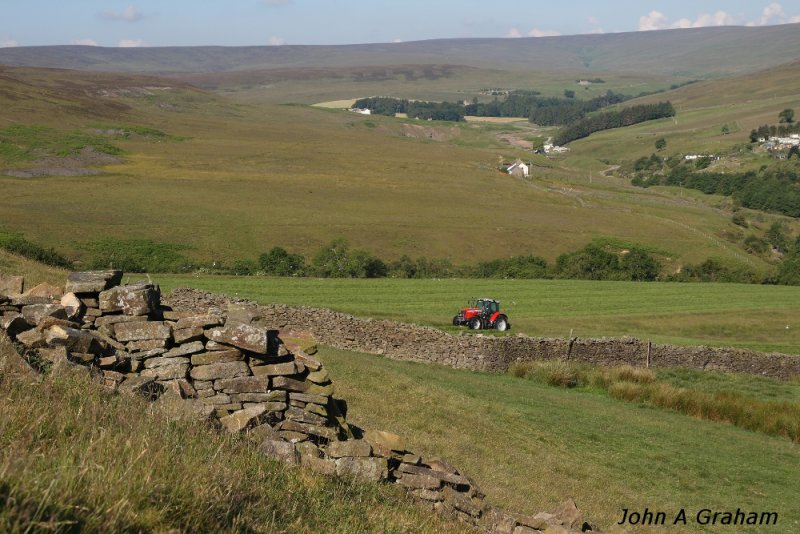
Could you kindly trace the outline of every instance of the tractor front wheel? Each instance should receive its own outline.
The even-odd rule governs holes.
[[[454,326],[460,326],[461,324],[460,320],[458,315],[457,315],[453,317],[453,321],[452,322]]]
[[[481,329],[482,326],[480,318],[476,317],[474,317],[470,320],[469,325],[470,329],[477,330]]]

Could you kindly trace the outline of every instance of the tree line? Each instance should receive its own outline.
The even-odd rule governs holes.
[[[800,173],[789,165],[764,167],[758,170],[736,173],[698,172],[697,167],[704,167],[710,160],[697,160],[697,164],[680,163],[669,168],[673,162],[669,161],[664,162],[668,171],[652,172],[654,168],[660,168],[663,160],[655,155],[656,163],[652,158],[640,158],[634,165],[634,169],[650,170],[652,174],[639,173],[632,180],[633,185],[644,187],[656,185],[670,185],[699,190],[707,194],[716,194],[733,197],[740,205],[748,208],[781,214],[793,217],[800,217]]]
[[[595,132],[615,128],[623,127],[647,121],[674,116],[676,111],[670,102],[660,102],[656,104],[637,105],[617,110],[599,113],[573,122],[561,129],[553,139],[555,145],[564,145],[572,141],[586,137]]]
[[[631,97],[609,91],[603,95],[587,100],[574,99],[574,94],[570,97],[543,97],[538,91],[530,90],[511,91],[503,100],[496,98],[489,102],[478,102],[477,97],[469,104],[445,102],[429,102],[387,97],[372,97],[359,99],[353,104],[354,108],[370,110],[373,114],[393,116],[397,113],[405,113],[412,118],[455,121],[462,121],[466,115],[486,117],[526,117],[530,122],[545,126],[564,125],[584,118],[589,114],[605,107],[623,102]]]

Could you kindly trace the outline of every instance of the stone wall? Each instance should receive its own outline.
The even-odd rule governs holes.
[[[64,288],[43,284],[23,293],[23,280],[6,278],[0,298],[0,327],[26,357],[43,371],[54,373],[85,373],[110,390],[124,394],[143,396],[152,401],[169,398],[181,405],[182,411],[230,432],[245,432],[259,440],[265,455],[331,476],[347,475],[399,485],[427,506],[489,531],[518,534],[551,530],[570,532],[591,529],[571,499],[552,511],[526,517],[489,507],[476,482],[442,458],[423,458],[408,450],[401,437],[388,432],[360,429],[348,423],[346,402],[335,398],[332,379],[322,363],[310,352],[283,340],[276,326],[289,324],[276,308],[265,308],[198,292],[177,292],[167,305],[162,304],[159,286],[146,282],[119,286],[123,273],[114,270],[71,273]],[[353,317],[344,339],[355,343],[360,322]],[[10,372],[13,367],[2,361],[0,373]],[[31,368],[18,357],[15,367]]]
[[[504,372],[515,362],[562,359],[607,366],[625,365],[657,367],[677,367],[745,373],[784,379],[800,374],[800,356],[776,353],[763,353],[744,349],[656,344],[632,338],[610,339],[564,339],[540,338],[521,335],[494,336],[467,333],[452,335],[437,329],[385,320],[368,320],[325,309],[274,304],[259,307],[266,323],[280,329],[310,332],[319,342],[336,348],[382,355],[393,359],[435,363],[452,367],[491,372]],[[180,289],[168,297],[176,302],[185,301],[208,306],[223,306],[226,298],[190,289]]]

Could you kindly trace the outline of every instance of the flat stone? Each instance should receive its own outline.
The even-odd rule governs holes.
[[[204,331],[202,327],[192,327],[190,328],[181,328],[173,330],[173,337],[176,343],[179,344],[196,341],[202,341],[204,338]]]
[[[254,422],[260,416],[267,412],[263,406],[253,406],[234,413],[226,417],[220,418],[220,424],[230,432],[235,433],[245,429],[249,425]]]
[[[259,373],[268,375],[269,376],[277,376],[294,375],[303,372],[304,368],[301,363],[299,366],[295,361],[265,365],[259,367]]]
[[[19,295],[23,293],[24,285],[24,276],[7,275],[0,273],[0,295]]]
[[[367,458],[358,458],[344,457],[336,460],[336,471],[337,475],[351,475],[364,480],[375,481],[385,480],[388,476],[388,467],[386,459],[373,457]]]
[[[364,438],[372,447],[376,453],[386,457],[391,456],[391,452],[403,453],[407,450],[404,442],[400,436],[396,434],[384,431],[372,430],[367,430],[364,434]]]
[[[40,304],[51,304],[53,300],[48,297],[44,297],[21,295],[10,295],[12,305],[20,307],[29,305]]]
[[[290,392],[288,397],[292,400],[296,400],[301,402],[312,403],[320,405],[327,405],[329,398],[328,396],[316,395],[311,395],[303,393],[295,392]]]
[[[141,376],[154,377],[159,380],[169,380],[185,378],[190,367],[188,363],[180,363],[176,364],[166,365],[144,370],[141,372]]]
[[[309,439],[308,435],[300,432],[288,431],[280,431],[279,435],[285,440],[292,443],[296,443],[305,441]]]
[[[311,456],[301,455],[300,465],[322,475],[331,476],[337,474],[337,465],[335,461]]]
[[[205,328],[222,325],[222,318],[215,315],[201,315],[197,316],[186,317],[178,319],[175,329],[198,328]]]
[[[326,451],[327,455],[333,458],[350,457],[367,457],[371,456],[372,448],[366,440],[348,440],[346,441],[333,441],[329,443]]]
[[[16,340],[29,348],[42,348],[46,346],[45,334],[35,329],[30,329],[16,335]]]
[[[292,392],[297,392],[302,393],[308,390],[309,386],[306,382],[289,378],[285,376],[277,376],[272,379],[272,389],[280,389]]]
[[[214,405],[227,405],[232,403],[233,401],[229,395],[222,393],[218,393],[210,396],[203,396],[201,399],[203,403]]]
[[[266,328],[247,324],[227,324],[223,327],[213,328],[205,331],[206,337],[211,340],[230,345],[259,354],[266,354],[268,349],[268,332]]]
[[[212,340],[206,341],[206,350],[211,351],[222,351],[232,349],[233,347]]]
[[[477,518],[481,515],[483,507],[474,502],[465,494],[457,491],[449,486],[445,486],[442,493],[446,502],[448,502],[452,504],[454,508]]]
[[[192,364],[197,366],[238,361],[244,361],[244,354],[239,350],[234,348],[230,348],[227,350],[198,353],[192,355]]]
[[[148,340],[168,340],[171,336],[171,328],[162,322],[156,321],[137,321],[135,322],[125,322],[116,324],[114,328],[115,335],[118,341],[124,342]]]
[[[243,376],[235,378],[216,380],[214,384],[215,391],[223,391],[227,393],[267,393],[268,382],[266,378],[253,376]]]
[[[144,360],[144,365],[145,369],[150,369],[169,365],[186,364],[188,365],[190,362],[189,358],[183,357],[166,357],[166,354],[161,356],[149,358]]]
[[[289,407],[286,411],[285,415],[287,419],[293,420],[314,425],[325,425],[327,422],[327,418],[311,413],[307,412],[300,408],[294,407]]]
[[[105,313],[121,312],[125,315],[134,316],[142,316],[151,314],[158,308],[160,301],[160,290],[152,284],[146,283],[139,283],[113,287],[99,293],[99,308]]]
[[[194,381],[193,382],[193,386],[196,390],[213,389],[213,381],[208,381],[196,380]]]
[[[0,325],[2,325],[3,330],[7,332],[11,336],[15,336],[21,332],[32,328],[20,313],[14,312],[8,312],[0,318]]]
[[[572,499],[568,499],[559,505],[556,509],[552,511],[552,514],[558,518],[567,529],[579,529],[583,521],[583,515],[577,507],[575,503]]]
[[[465,478],[460,475],[436,471],[426,467],[406,464],[401,463],[398,470],[403,473],[407,473],[422,476],[428,476],[453,484],[465,486],[469,486],[469,482]]]
[[[111,326],[115,325],[119,323],[134,322],[139,322],[146,321],[146,318],[136,316],[120,315],[106,315],[97,318],[95,323],[97,327]]]
[[[33,297],[44,297],[53,300],[59,300],[64,294],[63,288],[47,283],[42,283],[24,292],[24,296]]]
[[[138,352],[156,350],[162,350],[166,353],[166,348],[168,344],[168,340],[164,339],[149,339],[147,340],[130,341],[126,343],[126,350],[133,352]]]
[[[330,377],[328,371],[324,369],[320,369],[320,370],[309,373],[305,378],[307,380],[316,384],[324,385],[325,384],[330,383]]]
[[[65,291],[76,293],[98,293],[111,287],[118,285],[121,281],[123,272],[119,270],[109,270],[105,271],[96,271],[74,272],[68,275]]]
[[[250,375],[250,370],[246,363],[242,361],[234,361],[205,365],[201,365],[193,367],[190,374],[193,379],[198,380],[215,380],[219,379],[243,377]]]
[[[168,351],[164,354],[164,358],[168,358],[186,356],[203,351],[205,347],[201,341],[194,341],[196,342],[187,343],[173,348]]]
[[[312,435],[322,437],[332,441],[337,439],[338,434],[337,430],[329,427],[307,424],[296,421],[289,420],[285,420],[280,423],[280,431],[286,431],[299,432],[308,435]]]
[[[442,487],[442,480],[437,478],[424,475],[416,475],[408,473],[403,473],[397,480],[398,484],[405,487],[415,489],[421,489],[436,490]]]
[[[419,489],[412,489],[411,491],[412,495],[419,499],[431,502],[440,502],[444,499],[442,495],[439,491],[428,489],[421,488]],[[496,529],[491,531],[499,534],[506,531]],[[400,483],[399,479],[397,483]]]
[[[297,452],[293,443],[286,441],[276,439],[266,438],[262,443],[260,447],[261,451],[265,454],[282,462],[289,464],[297,464],[299,461],[299,457]]]
[[[273,395],[274,391],[269,393],[231,393],[232,399],[236,402],[253,402],[258,403],[273,402],[278,403],[282,406],[276,409],[278,410],[282,410],[286,409],[287,405],[286,403],[275,395]],[[270,411],[276,411],[274,408]]]
[[[103,348],[95,337],[86,331],[56,325],[49,328],[45,333],[45,341],[49,347],[64,346],[71,352],[76,352],[98,354],[102,352]]]
[[[60,304],[64,309],[68,319],[73,319],[79,316],[83,308],[83,304],[75,294],[70,292],[62,296],[60,300]]]
[[[49,317],[65,320],[67,320],[67,313],[62,305],[50,303],[52,304],[37,304],[24,306],[21,311],[22,314],[26,321],[32,326],[37,326],[44,318]]]
[[[151,358],[160,356],[166,352],[166,349],[160,348],[162,349],[153,349],[149,350],[130,353],[130,357],[134,360],[142,361]]]
[[[321,385],[313,383],[306,382],[307,386],[304,392],[310,394],[314,395],[327,396],[332,396],[335,391],[333,384]]]
[[[94,318],[99,317],[102,315],[102,311],[97,308],[87,307],[84,311],[84,317],[92,317]]]
[[[255,325],[263,320],[263,316],[257,306],[245,304],[234,304],[232,303],[227,306],[226,320],[226,324],[238,324]]]
[[[327,409],[323,406],[316,404],[311,403],[307,403],[301,408],[305,411],[314,414],[327,418],[329,414],[328,413]],[[296,400],[291,402],[297,402]]]

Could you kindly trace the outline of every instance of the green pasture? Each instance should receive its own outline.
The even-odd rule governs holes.
[[[426,455],[443,456],[475,478],[492,503],[531,514],[552,507],[571,496],[583,512],[605,532],[623,532],[614,525],[622,516],[622,508],[663,510],[672,515],[684,507],[691,516],[703,507],[718,510],[777,511],[780,516],[777,529],[736,527],[737,532],[785,532],[800,529],[800,512],[794,502],[800,483],[796,475],[800,451],[788,440],[620,401],[598,393],[555,388],[507,375],[494,375],[399,361],[322,347],[318,355],[331,372],[338,397],[348,400],[348,420],[360,426],[393,431],[405,437],[408,448]],[[669,525],[670,532],[704,530],[692,521],[686,527]]]
[[[451,325],[452,316],[472,297],[490,297],[499,299],[513,326],[508,335],[520,333],[536,336],[566,337],[571,335],[583,338],[631,336],[666,343],[747,347],[758,350],[800,353],[800,287],[728,284],[607,282],[564,280],[474,280],[452,279],[430,280],[378,279],[371,280],[158,275],[154,277],[165,292],[178,287],[194,287],[265,303],[280,303],[329,308],[366,318],[387,319],[439,327],[452,332],[461,330]]]

